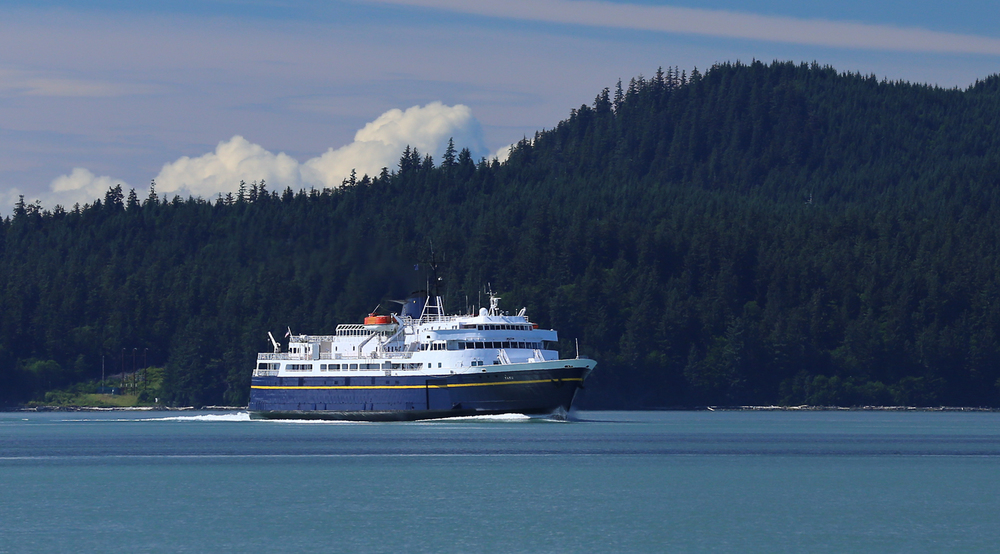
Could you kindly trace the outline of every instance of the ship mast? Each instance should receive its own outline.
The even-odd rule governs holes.
[[[440,289],[443,279],[438,274],[438,264],[432,247],[431,254],[431,261],[427,264],[430,269],[429,281],[427,284],[427,299],[421,312],[420,321],[429,321],[438,320],[444,317],[443,301],[440,295]]]

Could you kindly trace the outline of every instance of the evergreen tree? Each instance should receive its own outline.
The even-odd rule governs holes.
[[[49,212],[21,197],[0,232],[0,403],[40,399],[48,388],[99,378],[102,356],[117,359],[122,349],[148,349],[150,364],[165,367],[163,396],[179,406],[245,402],[256,352],[267,348],[266,331],[289,327],[322,333],[363,316],[375,303],[423,288],[422,275],[399,271],[419,260],[429,241],[448,258],[445,304],[457,310],[489,283],[513,306],[524,306],[535,322],[559,330],[564,356],[576,348],[600,362],[578,399],[583,408],[630,408],[730,404],[938,404],[1000,406],[1000,135],[1000,77],[992,76],[962,90],[884,81],[813,64],[717,64],[703,74],[669,69],[598,94],[593,106],[581,106],[552,128],[517,142],[505,164],[473,159],[468,147],[456,153],[451,140],[440,165],[408,146],[395,173],[384,167],[377,177],[335,190],[269,193],[263,180],[241,187],[235,199],[157,198],[154,182],[143,205],[118,184],[93,204]]]
[[[456,151],[453,138],[449,138],[448,144],[444,153],[442,161],[442,166],[446,168],[450,168],[456,165]]]

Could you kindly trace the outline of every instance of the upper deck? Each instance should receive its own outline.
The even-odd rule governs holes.
[[[406,315],[379,316],[377,324],[340,324],[333,335],[289,335],[288,349],[284,353],[273,339],[274,352],[259,353],[254,375],[277,375],[286,371],[327,371],[362,370],[389,371],[432,370],[464,371],[470,367],[538,362],[558,359],[558,354],[551,345],[558,339],[555,330],[540,329],[524,315],[524,309],[514,316],[501,313],[497,307],[497,298],[491,297],[491,309],[482,308],[478,314],[444,315],[439,307],[440,299],[428,304],[417,319]],[[314,361],[319,363],[285,363]],[[330,361],[347,363],[322,363]],[[377,321],[371,315],[369,321]]]

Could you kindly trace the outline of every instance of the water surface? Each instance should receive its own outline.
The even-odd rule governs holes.
[[[0,552],[132,551],[145,552],[587,552],[794,551],[798,552],[995,551],[1000,535],[1000,413],[796,412],[584,412],[575,421],[563,422],[508,416],[422,422],[374,423],[250,421],[244,413],[171,412],[28,413],[0,413]]]

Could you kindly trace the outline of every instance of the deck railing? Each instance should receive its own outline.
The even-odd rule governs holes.
[[[381,359],[407,359],[412,358],[414,352],[386,352],[372,353],[360,356],[354,355],[348,355],[336,352],[334,353],[321,353],[318,358],[314,358],[310,355],[299,353],[258,353],[257,359],[262,361],[275,360],[289,360],[306,361],[329,360],[358,360]]]

